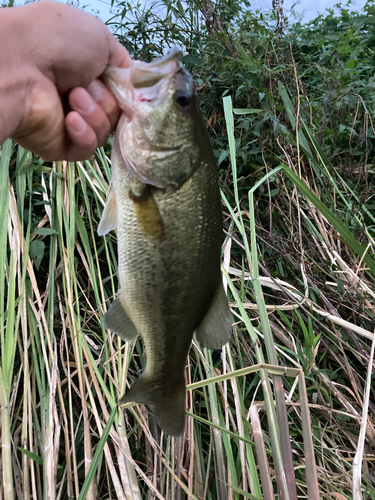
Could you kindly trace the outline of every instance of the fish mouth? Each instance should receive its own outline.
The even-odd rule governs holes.
[[[121,68],[110,66],[106,68],[103,77],[104,82],[114,94],[121,108],[128,116],[132,116],[134,112],[134,107],[137,100],[142,101],[146,101],[152,105],[159,98],[160,89],[164,81],[171,79],[179,70],[182,66],[181,59],[181,54],[178,48],[175,47],[165,56],[150,63],[146,63],[134,60],[130,67],[126,68]]]

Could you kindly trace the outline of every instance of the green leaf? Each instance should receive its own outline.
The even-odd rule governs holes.
[[[30,243],[29,248],[29,252],[31,259],[32,259],[37,270],[39,270],[40,264],[44,255],[45,247],[45,245],[43,241],[36,239]]]
[[[287,115],[292,126],[293,130],[295,130],[296,119],[293,113],[293,105],[291,100],[287,92],[286,88],[282,85],[280,81],[278,81],[278,85],[279,93],[283,101],[284,105],[286,109]]]
[[[229,153],[225,150],[223,150],[220,155],[218,159],[218,165],[220,166],[221,163],[227,158],[228,154]]]
[[[177,39],[178,39],[183,43],[185,44],[186,43],[186,39],[181,33],[177,33],[176,35]]]
[[[0,246],[0,317],[3,318],[4,314],[5,298],[8,292],[5,291],[5,270],[7,259],[7,252],[8,244],[7,240],[8,234],[7,234],[9,207],[8,175],[12,149],[12,141],[8,138],[1,147],[0,166]],[[0,339],[1,345],[3,345],[4,339],[4,323],[2,319],[0,322]]]
[[[256,64],[248,52],[243,48],[239,42],[235,41],[234,42],[234,43],[241,56],[243,61],[247,67],[250,73],[252,73],[252,79],[254,88],[257,88],[259,86],[260,82],[258,75],[257,66]]]
[[[375,262],[368,253],[365,253],[365,249],[356,239],[351,232],[343,222],[327,208],[325,204],[314,194],[304,181],[303,181],[288,167],[284,164],[283,168],[284,172],[297,187],[313,204],[323,215],[337,231],[345,241],[347,245],[353,249],[358,254],[368,266],[373,274],[375,275]]]
[[[34,206],[45,205],[51,205],[51,202],[46,200],[43,200],[39,201],[33,203]]]
[[[263,111],[260,109],[252,109],[240,108],[236,108],[238,109],[233,109],[233,113],[237,115],[248,114],[259,114]]]
[[[43,465],[43,461],[42,457],[39,456],[22,447],[18,446],[17,445],[17,449],[22,453],[35,462],[40,465]]]
[[[185,13],[182,5],[180,1],[181,0],[177,0],[177,6],[178,10],[182,17],[183,16],[184,18]]]
[[[58,178],[65,180],[65,176],[63,174],[56,172],[54,172],[54,175]]]
[[[187,54],[182,58],[182,62],[185,64],[202,65],[203,59],[192,55],[191,54]]]
[[[273,189],[269,192],[269,196],[271,197],[276,196],[279,192],[280,191],[276,188],[274,189]],[[267,194],[268,196],[268,193]]]
[[[247,498],[251,500],[259,500],[259,497],[257,497],[233,485],[229,485],[227,486],[235,492],[238,493],[244,497],[245,498]]]
[[[36,228],[34,232],[39,235],[57,235],[58,233],[57,231],[51,228]]]
[[[40,465],[43,465],[43,459],[39,456],[22,447],[18,446],[17,445],[17,449],[22,453],[35,462]],[[63,469],[65,468],[61,465],[57,465],[57,469]]]

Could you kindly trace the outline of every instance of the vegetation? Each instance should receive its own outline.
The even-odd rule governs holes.
[[[353,12],[344,4],[307,24],[286,18],[281,1],[275,0],[272,12],[254,12],[246,1],[224,0],[181,1],[166,0],[151,6],[113,5],[117,15],[108,23],[134,57],[149,61],[176,43],[182,49],[186,66],[193,74],[220,171],[224,216],[223,271],[233,314],[233,340],[221,350],[221,358],[193,343],[186,368],[188,419],[183,439],[161,437],[146,407],[134,405],[122,411],[115,402],[146,364],[142,341],[126,345],[104,329],[102,318],[118,287],[115,232],[102,239],[96,233],[111,178],[109,148],[101,149],[87,162],[46,164],[9,140],[0,149],[0,391],[2,456],[0,498],[49,499],[183,499],[298,498],[359,498],[375,498],[375,394],[370,382],[374,347],[375,251],[374,159],[371,145],[374,141],[375,3],[369,0],[362,12]],[[289,489],[281,481],[285,474]]]

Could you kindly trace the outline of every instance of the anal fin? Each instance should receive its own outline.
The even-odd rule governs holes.
[[[117,334],[125,341],[129,341],[134,340],[138,336],[138,332],[133,322],[129,317],[121,303],[120,299],[118,297],[111,305],[109,309],[105,315],[103,320],[105,328],[110,330]]]
[[[232,319],[227,298],[221,282],[216,289],[209,308],[204,318],[196,330],[196,336],[201,346],[213,349],[219,348],[228,342],[231,336],[232,330]]]

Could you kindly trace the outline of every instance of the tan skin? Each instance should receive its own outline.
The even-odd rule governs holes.
[[[38,2],[24,7],[0,9],[0,144],[9,137],[47,161],[64,160],[75,161],[89,158],[98,146],[104,145],[119,119],[120,111],[115,98],[99,79],[107,65],[128,67],[131,60],[127,51],[112,35],[103,23],[95,17],[66,5],[55,2]],[[61,104],[65,101],[69,103],[70,111]]]

